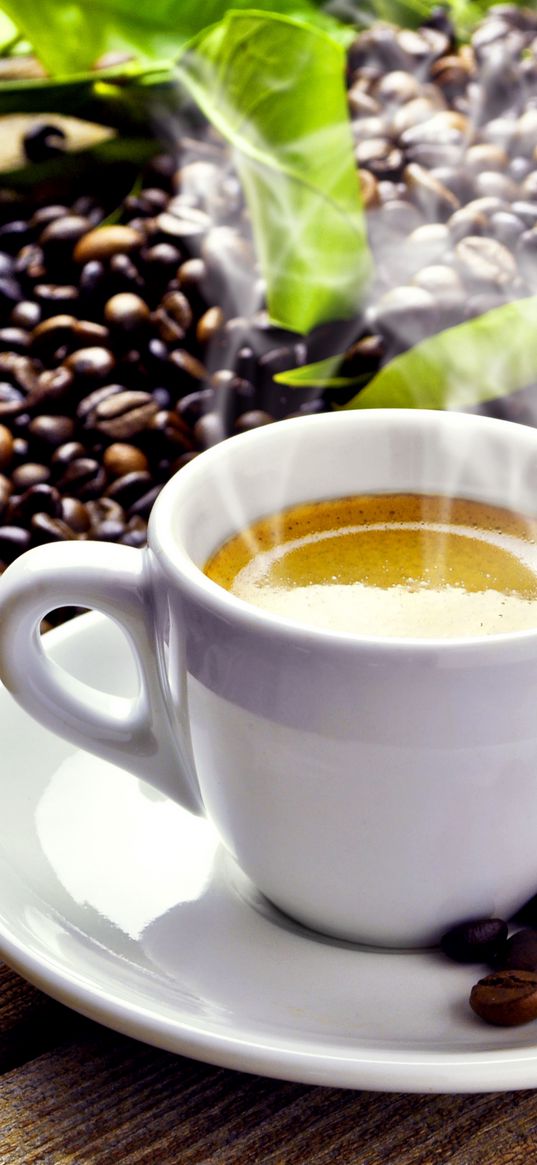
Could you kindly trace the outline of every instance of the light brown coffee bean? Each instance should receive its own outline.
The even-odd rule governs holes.
[[[472,281],[487,285],[493,285],[499,287],[507,286],[515,277],[517,273],[517,268],[515,260],[508,249],[496,240],[488,238],[475,236],[468,236],[460,241],[456,246],[455,251],[461,273]]]
[[[149,466],[147,458],[143,452],[135,446],[127,443],[115,442],[106,449],[103,454],[103,464],[108,473],[113,477],[119,477],[132,472],[143,472],[148,470]]]
[[[74,260],[82,265],[91,260],[107,259],[116,254],[133,252],[141,246],[144,240],[143,234],[131,226],[117,224],[108,226],[97,227],[84,235],[78,240],[74,250]]]
[[[537,972],[521,970],[503,970],[487,976],[473,986],[470,996],[470,1006],[477,1015],[488,1023],[499,1026],[517,1026],[537,1019]]]
[[[5,425],[0,425],[0,472],[3,472],[9,465],[12,459],[13,453],[13,436],[10,430]]]

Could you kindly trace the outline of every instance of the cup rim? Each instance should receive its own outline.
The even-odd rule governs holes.
[[[304,647],[337,645],[338,650],[428,654],[474,652],[493,654],[510,646],[515,648],[534,647],[537,636],[537,622],[535,628],[473,636],[425,637],[366,635],[309,625],[273,613],[238,597],[206,576],[177,539],[173,529],[173,512],[183,491],[196,489],[211,463],[215,466],[234,456],[233,449],[250,445],[252,452],[277,438],[277,432],[292,425],[295,429],[348,424],[386,425],[390,423],[410,427],[414,425],[465,429],[469,426],[477,430],[494,429],[532,451],[537,461],[537,431],[514,422],[498,418],[440,410],[381,408],[376,409],[344,411],[289,418],[227,439],[203,451],[170,478],[155,501],[148,524],[148,550],[155,555],[171,581],[179,579],[190,597],[220,618],[232,619],[242,628],[272,637],[279,634],[287,641],[291,638]]]

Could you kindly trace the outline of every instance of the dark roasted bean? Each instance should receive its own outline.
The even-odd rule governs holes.
[[[137,332],[144,329],[150,319],[150,312],[145,302],[137,295],[127,292],[117,294],[107,301],[104,310],[105,319],[112,329],[123,334]]]
[[[107,399],[103,399],[87,417],[87,423],[92,424],[95,429],[104,436],[115,441],[128,441],[145,430],[158,410],[158,406],[149,393],[128,390],[111,394]]]
[[[235,423],[235,430],[237,433],[246,432],[266,425],[275,422],[275,417],[263,410],[259,409],[243,412],[237,419]]]
[[[48,262],[57,263],[71,257],[75,245],[82,236],[87,233],[91,225],[86,218],[78,215],[66,215],[51,222],[46,226],[39,237],[39,244],[42,248]]]
[[[59,517],[53,517],[44,512],[38,512],[32,516],[30,528],[32,543],[36,545],[53,542],[61,542],[75,539],[77,535],[69,525]]]
[[[125,512],[121,504],[117,501],[107,496],[104,496],[98,499],[88,501],[85,508],[92,527],[96,530],[104,521],[113,521],[125,523]]]
[[[514,970],[529,970],[537,972],[537,930],[530,928],[525,928],[512,935],[498,953],[493,965],[499,969]]]
[[[488,962],[498,954],[505,945],[508,933],[507,923],[502,920],[494,918],[470,920],[456,925],[443,935],[440,945],[445,955],[459,963]]]
[[[215,394],[213,389],[209,388],[184,395],[179,401],[177,405],[177,409],[181,417],[185,419],[190,426],[194,425],[199,418],[211,410],[215,399]]]
[[[63,445],[73,439],[75,428],[75,424],[72,418],[60,415],[48,415],[40,414],[29,421],[28,432],[32,439],[51,450]]]
[[[140,517],[146,521],[148,520],[153,506],[162,488],[161,483],[153,487],[134,502],[129,508],[129,515],[132,517]]]
[[[204,365],[197,359],[184,349],[177,349],[170,353],[169,362],[177,374],[177,378],[181,394],[185,393],[192,389],[199,387],[202,383],[208,379],[208,374]]]
[[[151,475],[147,472],[139,471],[125,474],[108,486],[105,496],[119,503],[123,508],[128,510],[137,500],[147,493],[148,489],[152,486],[152,482]]]
[[[24,134],[22,139],[24,151],[29,161],[35,163],[45,162],[64,153],[66,146],[66,134],[59,124],[37,121],[28,128]]]
[[[76,378],[91,381],[102,381],[109,376],[115,366],[115,361],[111,352],[101,346],[93,346],[79,349],[69,355],[65,362],[66,367],[71,371]]]
[[[13,506],[11,511],[14,522],[24,522],[30,519],[32,515],[39,512],[46,513],[54,517],[58,516],[60,512],[60,496],[56,488],[46,483],[31,485],[15,502],[12,498]]]
[[[221,416],[215,412],[209,412],[199,418],[194,426],[194,433],[196,440],[202,448],[208,448],[216,444],[226,436],[224,425]]]
[[[13,310],[10,317],[10,324],[14,327],[23,328],[30,331],[40,322],[41,312],[39,305],[31,300],[24,300],[14,306]]]
[[[30,542],[30,533],[26,528],[16,525],[0,526],[0,561],[8,564],[29,548]]]
[[[97,498],[103,493],[106,486],[106,474],[95,458],[83,457],[70,461],[57,480],[58,489],[63,493],[71,494],[77,498],[84,500]]]

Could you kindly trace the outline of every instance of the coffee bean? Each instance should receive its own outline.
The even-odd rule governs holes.
[[[5,426],[0,424],[0,473],[3,473],[9,466],[12,460],[13,454],[13,437],[10,429]]]
[[[131,253],[137,250],[144,241],[142,233],[131,227],[117,224],[95,228],[81,237],[74,248],[74,258],[77,263],[84,264],[97,260],[105,260],[121,253]]]
[[[117,479],[108,486],[105,496],[119,503],[123,508],[128,510],[139,498],[146,494],[152,483],[151,475],[145,471],[137,471],[128,473]]]
[[[473,283],[488,284],[504,287],[513,281],[517,273],[516,263],[510,252],[504,245],[493,239],[469,236],[456,244],[455,253],[461,273]]]
[[[196,440],[202,448],[208,448],[216,444],[223,439],[226,434],[222,419],[216,412],[210,412],[200,417],[196,422],[194,426],[194,433]]]
[[[477,1015],[488,1023],[500,1026],[515,1026],[529,1022],[537,1018],[537,973],[533,971],[517,970],[503,970],[489,975],[478,982],[472,989],[470,997],[470,1006]]]
[[[537,972],[537,930],[530,928],[525,928],[512,935],[499,952],[494,964],[498,969],[515,970],[528,970]]]
[[[89,457],[80,457],[69,462],[57,480],[57,486],[60,491],[81,500],[87,500],[99,497],[106,487],[106,473],[95,458]]]
[[[242,413],[237,419],[235,423],[235,431],[238,433],[246,432],[273,423],[275,420],[274,416],[261,409],[254,409]]]
[[[486,918],[467,921],[456,925],[443,935],[440,944],[443,952],[454,961],[462,963],[489,962],[505,945],[508,933],[507,923],[502,920],[494,918]]]
[[[9,525],[0,527],[0,560],[7,565],[30,547],[30,534],[28,530],[22,526],[12,525]]]
[[[225,317],[220,307],[211,307],[199,319],[196,329],[196,339],[201,344],[206,344],[211,342],[223,325]]]
[[[30,331],[40,322],[41,316],[41,311],[39,305],[30,300],[23,300],[15,305],[10,317],[10,323],[15,327],[23,328]]]
[[[46,483],[50,480],[51,472],[47,466],[37,463],[27,462],[16,467],[11,474],[11,479],[12,485],[16,493],[22,493],[29,488],[34,485]]]
[[[0,351],[6,351],[23,354],[29,349],[30,341],[28,334],[25,330],[14,327],[0,328]]]
[[[66,135],[60,125],[37,121],[24,134],[22,141],[24,151],[28,160],[33,163],[41,163],[63,154],[66,147]]]
[[[124,292],[115,295],[105,303],[104,315],[107,322],[114,329],[124,334],[138,332],[145,327],[149,320],[150,314],[148,307],[141,297],[132,293]]]
[[[114,441],[127,442],[136,435],[144,431],[158,410],[158,406],[149,393],[128,391],[112,392],[106,399],[101,399],[86,417],[86,423],[90,424],[101,434]]]
[[[61,500],[61,519],[76,533],[82,534],[87,533],[90,527],[90,519],[86,507],[91,503],[84,504],[78,499],[71,497],[63,497]]]
[[[72,439],[75,431],[75,424],[72,418],[66,416],[41,414],[32,419],[28,426],[28,431],[31,437],[39,443],[51,450],[63,445]]]
[[[60,495],[55,487],[45,483],[31,485],[16,501],[12,498],[12,506],[11,511],[14,522],[22,524],[31,518],[35,513],[42,512],[54,517],[58,516],[60,512]]]
[[[81,237],[87,233],[91,225],[86,217],[68,214],[49,223],[39,236],[39,243],[48,261],[53,263],[61,261],[71,257],[75,245]]]
[[[185,393],[198,386],[208,378],[208,374],[204,365],[187,351],[183,349],[177,349],[170,353],[169,361],[171,366],[178,373],[178,381],[181,393]]]
[[[143,452],[134,445],[117,442],[109,446],[103,453],[103,464],[108,473],[113,477],[119,477],[132,472],[147,471],[149,467],[147,458]]]
[[[59,517],[53,517],[43,512],[38,512],[32,516],[30,525],[31,539],[34,545],[75,540],[77,535],[70,525],[64,521]]]
[[[82,348],[70,354],[65,361],[65,365],[76,378],[83,380],[95,380],[102,381],[113,371],[115,360],[111,352],[101,346],[91,346],[93,347]]]

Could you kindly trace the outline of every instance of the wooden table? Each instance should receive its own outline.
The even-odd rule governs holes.
[[[5,966],[0,964],[0,1165],[204,1165],[434,1165],[532,1165],[537,1156],[537,1092],[531,1091],[460,1096],[430,1096],[361,1092],[305,1086],[221,1069],[157,1050],[112,1032],[47,998]]]

